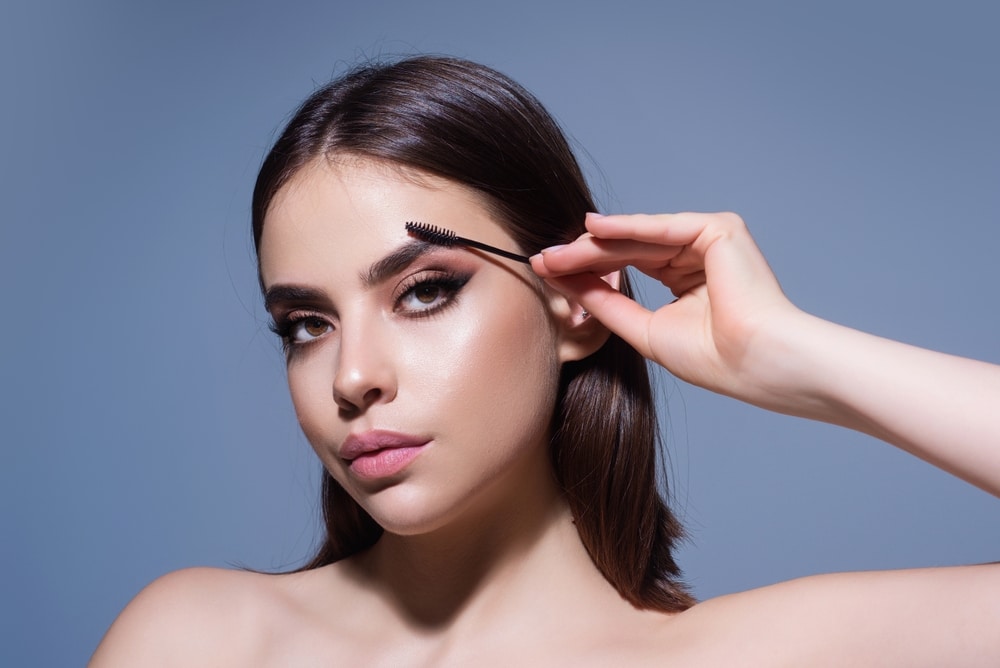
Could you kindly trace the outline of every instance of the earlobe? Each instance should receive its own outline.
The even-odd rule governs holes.
[[[582,360],[600,349],[610,336],[610,330],[592,315],[579,303],[571,300],[562,295],[557,295],[562,301],[561,308],[554,309],[560,325],[560,337],[559,354],[561,362]],[[618,291],[620,284],[620,272],[616,271],[602,277],[602,279]]]

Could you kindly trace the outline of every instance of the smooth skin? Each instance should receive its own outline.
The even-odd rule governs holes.
[[[289,380],[300,421],[323,462],[392,531],[367,553],[312,571],[278,576],[193,568],[164,576],[145,589],[122,613],[92,659],[92,666],[467,666],[553,665],[788,666],[1000,666],[1000,567],[993,565],[811,577],[706,601],[676,615],[636,610],[622,600],[591,564],[548,470],[535,414],[518,425],[479,424],[488,396],[477,391],[478,357],[516,365],[496,349],[513,323],[536,345],[534,367],[519,367],[524,388],[500,372],[489,380],[507,402],[526,389],[538,403],[550,400],[552,364],[588,354],[611,330],[682,379],[771,410],[822,420],[875,435],[994,493],[1000,492],[1000,424],[993,409],[1000,401],[1000,368],[905,346],[817,320],[790,305],[741,220],[732,214],[587,217],[588,235],[532,257],[531,270],[470,252],[451,249],[428,264],[404,269],[385,286],[367,286],[356,277],[405,240],[400,221],[419,219],[506,248],[513,242],[472,193],[458,185],[380,165],[350,161],[316,164],[295,175],[268,214],[261,265],[266,287],[286,282],[313,288],[326,299],[301,335],[310,345],[289,359]],[[337,441],[359,425],[384,426],[433,435],[433,446],[387,487],[365,488],[336,456]],[[436,328],[471,358],[448,372],[476,411],[471,416],[435,402],[421,390],[425,361],[404,343],[428,331]],[[458,267],[472,275],[454,306],[419,321],[398,309],[398,287],[410,274]],[[634,265],[681,297],[652,312],[616,292],[603,277]],[[491,325],[471,336],[460,325],[474,317]],[[467,459],[462,449],[486,439],[490,447]],[[517,299],[515,314],[495,307]],[[385,354],[373,355],[359,341],[369,342]],[[497,345],[476,347],[493,334]]]

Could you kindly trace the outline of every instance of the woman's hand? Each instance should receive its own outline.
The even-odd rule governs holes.
[[[766,388],[778,385],[778,379],[762,377],[768,375],[767,351],[802,314],[788,301],[741,219],[734,214],[682,213],[678,214],[602,216],[588,213],[586,224],[588,232],[570,244],[546,250],[532,258],[532,268],[553,287],[573,299],[644,355],[690,383],[777,410],[784,410]],[[598,278],[630,265],[667,286],[678,299],[651,312]]]
[[[533,269],[553,287],[574,300],[643,354],[684,380],[772,410],[833,423],[876,436],[1000,496],[1000,366],[925,350],[839,326],[799,311],[787,300],[740,218],[732,214],[683,213],[671,215],[587,216],[587,233],[566,246],[546,250],[531,259]],[[600,279],[629,264],[666,285],[679,299],[650,312]]]

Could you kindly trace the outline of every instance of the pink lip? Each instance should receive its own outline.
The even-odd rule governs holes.
[[[429,440],[425,438],[381,430],[372,430],[364,433],[350,435],[344,442],[339,451],[340,457],[348,462],[348,466],[354,475],[363,479],[376,479],[391,476],[400,472],[414,459],[418,456]]]

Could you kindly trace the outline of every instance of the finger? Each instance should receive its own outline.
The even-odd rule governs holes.
[[[682,246],[690,244],[709,227],[727,219],[732,214],[711,214],[686,212],[673,214],[639,214],[602,216],[597,214],[588,214],[585,222],[587,230],[596,237],[603,239],[632,239],[649,243],[664,245]]]
[[[589,234],[567,245],[546,249],[532,258],[532,265],[538,275],[545,277],[589,272],[603,275],[629,265],[648,267],[659,267],[664,266],[681,251],[682,247],[646,243],[630,239],[612,240],[598,239]]]
[[[577,274],[572,275],[547,278],[546,282],[561,293],[579,303],[585,310],[647,358],[653,357],[648,337],[651,312],[630,298],[621,293],[593,274]]]

